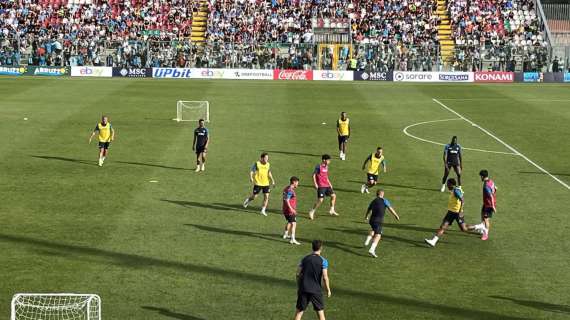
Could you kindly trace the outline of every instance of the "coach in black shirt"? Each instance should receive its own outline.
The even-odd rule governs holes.
[[[312,246],[313,253],[304,257],[299,266],[297,274],[298,290],[298,295],[296,309],[295,320],[300,320],[310,301],[319,317],[319,320],[325,320],[324,307],[324,300],[322,292],[322,282],[324,282],[325,289],[327,290],[327,296],[330,297],[331,293],[328,275],[328,262],[325,258],[321,256],[322,241],[313,239]]]

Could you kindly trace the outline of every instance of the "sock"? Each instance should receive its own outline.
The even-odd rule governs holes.
[[[435,234],[432,240],[433,241],[436,243],[437,243],[439,239],[440,238],[436,235]]]
[[[266,210],[266,207],[262,207],[261,210],[263,212],[267,211]]]
[[[369,252],[375,252],[377,246],[379,242],[375,242],[377,243],[372,243],[372,244],[370,248]]]
[[[288,232],[286,229],[284,232],[284,236],[288,236]]]
[[[334,206],[331,206],[330,210],[331,212],[335,212]]]
[[[296,241],[295,234],[296,233],[292,233],[291,235],[291,239],[292,241]]]
[[[371,240],[372,240],[372,237],[371,236],[367,236],[365,243],[365,246],[368,246],[369,245]]]

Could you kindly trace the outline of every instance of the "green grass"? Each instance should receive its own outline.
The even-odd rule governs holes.
[[[425,247],[423,239],[432,235],[446,211],[447,195],[437,192],[442,172],[442,147],[411,139],[401,129],[418,122],[455,117],[431,100],[435,98],[490,131],[565,182],[570,184],[570,91],[566,85],[430,85],[411,84],[270,82],[1,78],[0,83],[0,169],[0,318],[8,318],[11,295],[20,292],[70,292],[97,293],[102,297],[104,319],[292,319],[296,299],[295,272],[299,260],[310,251],[310,239],[320,238],[326,242],[323,255],[329,259],[333,296],[326,301],[329,319],[570,319],[570,268],[568,229],[570,191],[519,156],[465,151],[464,180],[467,222],[477,222],[481,203],[478,170],[487,167],[499,188],[498,207],[489,242],[452,229],[435,249]],[[362,243],[369,226],[361,220],[371,196],[358,193],[364,173],[359,170],[363,159],[379,145],[383,145],[390,171],[381,177],[382,186],[401,217],[399,224],[388,216],[377,260],[368,257]],[[211,145],[206,173],[195,174],[191,148],[193,124],[173,122],[176,100],[209,100],[211,107]],[[464,147],[506,152],[510,150],[464,121],[449,121],[413,127],[409,132],[419,137],[445,143],[456,134]],[[239,206],[249,192],[248,169],[262,151],[268,151],[278,186],[271,198],[269,218],[258,215],[259,199],[247,211]],[[315,221],[308,221],[306,214],[316,196],[309,179],[321,153],[333,154],[330,173],[338,195],[338,219],[327,216],[325,205]],[[279,239],[285,221],[280,214],[280,192],[291,175],[300,176],[298,236],[304,245],[293,247]],[[86,141],[102,112],[109,115],[118,135],[103,169],[96,166],[97,148]],[[337,161],[335,122],[340,111],[348,111],[353,129],[347,161]]]

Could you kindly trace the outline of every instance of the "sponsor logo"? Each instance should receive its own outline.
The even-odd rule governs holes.
[[[475,82],[513,82],[514,80],[514,73],[510,72],[475,72]]]
[[[354,80],[375,81],[392,81],[392,72],[371,72],[359,71],[355,71],[354,74]]]
[[[564,78],[563,81],[566,82],[570,82],[570,72],[564,74]]]
[[[153,68],[153,77],[156,78],[191,78],[192,72],[192,70],[188,68]]]
[[[111,77],[113,72],[111,67],[90,67],[84,66],[82,67],[72,67],[71,70],[71,76],[88,77]]]
[[[313,80],[313,72],[310,70],[287,70],[275,69],[273,73],[274,79],[275,80]]]
[[[142,78],[151,76],[151,72],[150,69],[144,68],[113,68],[113,76],[123,77],[138,78]]]
[[[526,82],[542,82],[544,81],[543,74],[538,72],[525,72],[523,75],[523,81]]]
[[[235,77],[238,78],[266,78],[272,78],[273,76],[273,72],[268,70],[262,71],[241,71],[239,70],[234,72]]]
[[[342,80],[344,77],[344,73],[340,72],[339,72],[324,71],[320,72],[320,79],[329,80]]]
[[[447,74],[443,73],[445,74],[439,74],[439,80],[442,81],[449,81],[456,82],[465,81],[469,81],[469,75],[467,74]]]
[[[197,72],[200,76],[202,78],[223,78],[224,74],[224,70],[222,69],[198,69]]]
[[[67,71],[66,68],[60,68],[40,67],[36,67],[34,70],[33,74],[35,75],[46,76],[61,76],[66,75]]]
[[[403,72],[395,72],[394,75],[394,81],[433,81],[433,75],[430,73],[425,73]]]
[[[25,67],[0,67],[0,75],[21,75],[27,72],[27,68]]]

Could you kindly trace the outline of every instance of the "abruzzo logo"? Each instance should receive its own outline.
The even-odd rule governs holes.
[[[469,75],[467,74],[439,74],[439,80],[442,81],[452,81],[456,82],[465,81],[469,81]]]
[[[35,75],[48,76],[62,76],[66,74],[67,72],[66,68],[58,68],[40,67],[36,67],[33,74]]]

